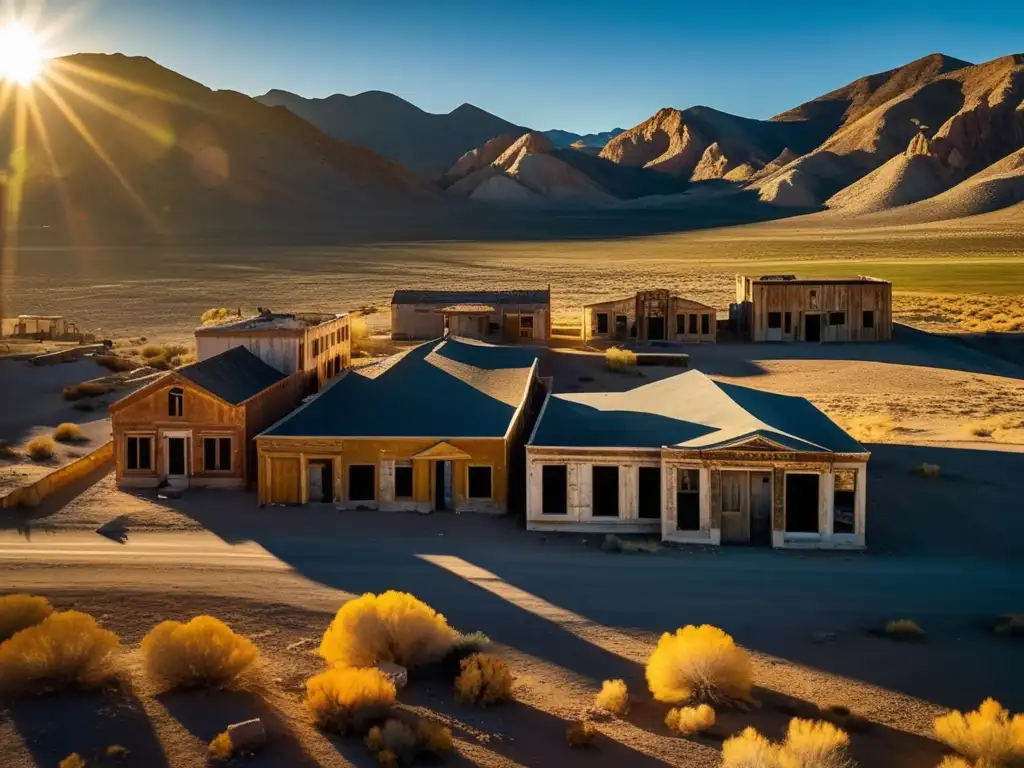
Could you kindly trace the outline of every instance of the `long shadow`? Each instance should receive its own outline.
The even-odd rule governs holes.
[[[47,519],[61,511],[65,506],[84,493],[114,471],[113,463],[108,463],[97,468],[88,474],[44,499],[34,508],[18,508],[6,510],[0,517],[0,530],[17,530],[27,538],[31,537],[34,528],[45,529],[47,525]]]
[[[90,765],[106,765],[106,748],[118,744],[128,750],[127,759],[121,764],[143,766],[150,768],[169,768],[169,764],[155,731],[138,698],[126,691],[63,694],[19,699],[10,704],[9,711],[12,720],[38,766],[54,766],[72,753],[77,753]],[[13,757],[9,761],[0,759],[3,765],[15,764]],[[5,752],[0,747],[0,758]],[[111,766],[119,761],[110,760]]]

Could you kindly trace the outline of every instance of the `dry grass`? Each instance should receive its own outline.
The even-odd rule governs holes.
[[[140,366],[128,357],[124,357],[116,355],[97,355],[93,358],[97,364],[113,372],[128,372],[136,369]],[[134,351],[130,350],[126,353],[130,355]]]
[[[418,720],[415,732],[416,733],[417,747],[421,752],[438,757],[453,749],[454,744],[451,729],[434,721],[422,718]]]
[[[314,717],[318,726],[343,735],[371,720],[383,717],[396,700],[396,687],[382,672],[374,668],[335,667],[309,679],[306,684],[306,705]]]
[[[885,442],[897,429],[895,422],[887,416],[878,414],[855,416],[836,416],[835,421],[852,437],[860,443],[876,443]]]
[[[996,633],[1013,637],[1024,637],[1024,614],[1005,614],[1000,616],[995,628]]]
[[[601,690],[595,697],[595,707],[600,710],[621,717],[627,715],[629,708],[629,700],[627,684],[621,679],[603,681]]]
[[[142,357],[148,360],[159,357],[161,356],[163,351],[161,346],[153,344],[144,347],[141,351]]]
[[[67,443],[72,443],[81,442],[86,439],[79,426],[73,423],[61,423],[55,430],[52,435],[53,439],[58,442]]]
[[[980,763],[976,764],[957,756],[946,756],[936,768],[987,768],[984,764]]]
[[[912,641],[921,641],[927,638],[927,633],[913,620],[904,618],[890,621],[885,625],[884,631],[886,635],[895,640]]]
[[[1024,333],[1024,297],[961,294],[949,295],[933,295],[897,296],[894,301],[894,314],[898,320],[929,326],[940,326],[944,330],[978,333]]]
[[[48,600],[44,597],[25,594],[12,594],[0,598],[0,643],[7,640],[21,630],[38,625],[54,612]]]
[[[481,705],[487,705],[511,698],[511,691],[514,680],[506,662],[496,655],[484,653],[476,653],[462,660],[460,673],[455,680],[455,688],[458,698],[465,703]]]
[[[983,701],[978,710],[964,714],[956,710],[935,720],[935,736],[961,755],[972,760],[984,761],[991,766],[1013,765],[1017,761],[1024,760],[1024,714],[1012,715],[996,701],[990,698]]]
[[[77,753],[72,753],[60,761],[58,768],[86,768],[86,761]]]
[[[606,552],[631,554],[638,553],[651,553],[660,551],[662,548],[659,542],[655,540],[641,540],[623,539],[613,534],[607,534],[603,540],[601,545],[601,549]]]
[[[722,748],[722,768],[780,768],[779,756],[780,748],[751,727],[747,727],[743,732],[724,741]]]
[[[925,478],[938,478],[941,474],[941,469],[940,465],[926,462],[921,462],[913,469],[912,473]]]
[[[113,659],[121,643],[116,634],[99,627],[90,615],[74,611],[54,612],[37,625],[22,630],[0,645],[0,688],[10,691],[21,691],[29,686],[39,685],[49,688],[60,688],[95,685],[110,679],[114,674]]]
[[[72,402],[81,400],[85,398],[98,397],[116,391],[116,386],[110,383],[95,381],[90,381],[64,387],[63,392],[63,398],[67,401]]]
[[[632,351],[620,348],[612,347],[605,351],[605,363],[608,370],[615,372],[625,372],[634,370],[637,363],[637,355]]]
[[[233,680],[258,660],[260,652],[248,639],[232,631],[225,623],[211,616],[198,616],[186,623],[175,621],[165,621],[156,626],[142,641],[141,648],[148,672],[154,677],[174,687],[189,687],[223,685]]]
[[[450,627],[445,617],[408,593],[389,591],[380,595],[366,594],[343,605],[325,633],[318,652],[329,664],[345,666],[368,667],[382,661],[393,662],[410,668],[439,661],[451,652],[460,634]]]
[[[751,727],[746,728],[742,733],[723,742],[723,768],[850,768],[853,764],[848,755],[849,737],[845,732],[829,723],[797,719],[792,719],[789,725],[785,740],[782,744],[775,744]]]
[[[374,726],[368,733],[365,739],[366,747],[377,756],[380,763],[386,765],[411,763],[415,757],[417,748],[416,734],[409,726],[399,720],[389,719],[381,726]],[[379,757],[384,753],[384,758]]]
[[[370,335],[368,324],[359,315],[352,315],[349,320],[350,326],[350,337],[352,341],[360,341],[368,338]]]
[[[1024,443],[1024,418],[1019,414],[1003,415],[977,421],[969,422],[963,425],[964,432],[971,436],[986,439],[990,439],[996,442],[1015,443]]]
[[[211,760],[218,761],[226,761],[231,758],[233,751],[233,745],[229,733],[225,731],[217,735],[208,745],[208,754]]]
[[[203,312],[200,319],[203,326],[218,324],[226,321],[230,319],[234,316],[232,312],[226,308],[212,308]]]
[[[716,719],[715,709],[706,704],[701,704],[695,707],[674,708],[669,711],[665,720],[666,725],[673,731],[683,736],[687,736],[709,730],[715,725]]]
[[[7,441],[0,440],[0,460],[15,461],[20,459],[21,457],[17,450],[12,447]]]
[[[30,440],[25,449],[28,456],[34,461],[40,462],[47,461],[54,458],[57,452],[57,445],[53,440],[47,437],[40,436]]]
[[[717,627],[707,625],[695,626],[689,625],[671,633],[664,633],[646,665],[646,678],[650,689],[656,700],[673,704],[692,699],[709,702],[749,701],[752,681],[752,669],[749,655],[746,650],[736,645],[732,637]]]
[[[579,749],[590,747],[598,732],[595,726],[588,722],[584,721],[572,723],[567,727],[565,735],[567,744],[570,748]]]

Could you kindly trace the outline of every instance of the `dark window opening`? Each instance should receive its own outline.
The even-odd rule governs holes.
[[[169,390],[168,397],[168,415],[174,417],[183,417],[183,404],[184,398],[183,391],[180,387],[176,387]]]
[[[678,314],[676,317],[676,334],[686,334],[686,314]]]
[[[568,513],[567,498],[568,485],[567,480],[567,465],[544,465],[542,469],[542,502],[541,513],[547,515],[563,515]]]
[[[230,471],[231,467],[231,439],[226,437],[221,438],[203,438],[204,469],[207,471]]]
[[[864,310],[862,320],[862,326],[866,329],[875,327],[874,310]]]
[[[319,353],[319,339],[313,339],[311,345],[311,354],[314,358],[318,357]]]
[[[693,313],[688,315],[689,333],[692,334],[696,334],[698,326],[698,318],[697,314]]]
[[[524,330],[526,329],[533,330],[534,324],[534,319],[532,315],[524,315],[520,317],[520,328]]]
[[[833,534],[855,534],[856,470],[836,470],[834,477],[834,490],[833,499],[834,503],[833,526]]]
[[[648,338],[652,340],[664,340],[666,337],[666,319],[662,316],[656,316],[652,317],[648,317]]]
[[[804,316],[804,340],[810,342],[820,342],[821,338],[821,315],[817,314],[809,314]]]
[[[661,467],[640,467],[638,471],[638,516],[642,519],[661,519]]]
[[[700,471],[696,469],[679,469],[677,477],[677,530],[696,531],[700,529]]]
[[[628,319],[627,315],[616,315],[615,318],[616,333],[625,333],[627,329]]]
[[[830,312],[828,316],[828,324],[834,326],[845,325],[846,321],[846,317],[845,312],[840,311],[838,312]]]
[[[376,498],[375,465],[350,465],[349,470],[349,501],[372,501]]]
[[[705,313],[701,315],[701,335],[710,335],[710,315]]]
[[[609,329],[609,317],[607,313],[597,313],[597,333],[608,333]]]
[[[788,311],[784,313],[784,324],[783,329],[785,334],[790,334],[792,331],[792,313]]]
[[[411,498],[413,495],[413,470],[412,466],[395,466],[395,498]]]
[[[592,517],[619,517],[619,466],[593,466],[592,471],[592,480],[593,500]]]
[[[468,494],[469,498],[480,499],[490,499],[492,496],[492,471],[490,466],[472,466],[468,468]]]
[[[786,498],[785,502],[786,524],[785,531],[790,532],[819,533],[819,474],[786,474]]]
[[[126,440],[126,468],[130,470],[148,470],[152,468],[151,461],[151,455],[152,439],[148,437],[128,437]]]
[[[768,312],[768,329],[775,329],[782,327],[782,312]]]

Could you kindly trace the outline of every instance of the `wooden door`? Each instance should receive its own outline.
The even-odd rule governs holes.
[[[750,539],[759,543],[770,544],[772,527],[772,505],[771,472],[749,472],[750,518]]]
[[[745,542],[750,540],[750,526],[748,473],[743,471],[721,471],[721,502],[722,508],[721,539],[723,543],[730,542]]]
[[[299,457],[271,457],[270,462],[271,466],[270,503],[295,504],[300,503],[300,478],[301,474]]]

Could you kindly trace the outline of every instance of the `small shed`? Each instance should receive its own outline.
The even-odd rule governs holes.
[[[730,322],[739,334],[753,341],[786,342],[796,341],[827,342],[886,341],[892,338],[892,282],[868,276],[845,278],[799,278],[793,274],[754,277],[736,275],[736,303],[730,306]]]
[[[446,331],[451,335],[507,344],[531,341],[546,341],[550,336],[551,313],[550,300],[550,289],[544,290],[466,291],[399,290],[394,293],[391,305],[391,338],[398,340],[428,340],[442,337]]]
[[[634,296],[584,305],[582,313],[582,338],[585,343],[594,339],[606,339],[644,343],[660,341],[699,343],[712,343],[716,341],[717,323],[717,311],[708,305],[672,294],[668,289],[640,291]]]

